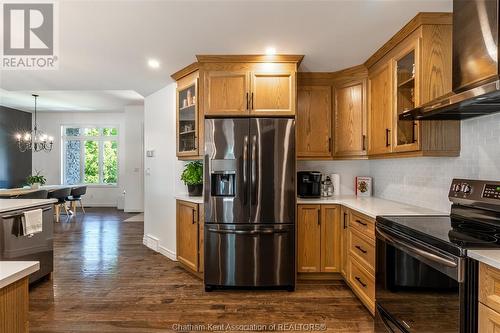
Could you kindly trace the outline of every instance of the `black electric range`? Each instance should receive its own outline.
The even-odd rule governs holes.
[[[478,262],[467,257],[467,251],[471,249],[500,249],[500,182],[474,180],[454,179],[450,187],[449,198],[452,204],[450,216],[387,216],[377,217],[376,230],[377,259],[376,264],[376,332],[395,332],[410,333],[414,332],[437,333],[458,332],[462,333],[477,332],[477,300]]]

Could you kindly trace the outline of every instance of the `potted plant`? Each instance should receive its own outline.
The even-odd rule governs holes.
[[[186,164],[181,176],[181,179],[188,187],[189,196],[201,196],[203,189],[203,166],[202,162],[198,161],[193,161]]]
[[[46,184],[46,180],[45,176],[41,175],[40,176],[40,171],[35,171],[37,172],[33,175],[28,176],[26,179],[27,184],[31,186],[32,189],[37,189]]]

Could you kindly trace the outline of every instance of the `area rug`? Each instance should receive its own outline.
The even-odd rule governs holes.
[[[125,220],[124,222],[144,222],[144,214],[142,213],[135,215]]]

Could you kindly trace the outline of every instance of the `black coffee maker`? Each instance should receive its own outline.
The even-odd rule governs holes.
[[[321,180],[322,176],[321,172],[315,171],[301,171],[297,173],[297,193],[298,197],[305,198],[321,198]]]

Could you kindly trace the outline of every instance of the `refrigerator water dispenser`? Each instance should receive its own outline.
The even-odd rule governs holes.
[[[211,195],[216,196],[235,197],[235,180],[236,176],[235,172],[221,172],[217,173],[211,173]]]

